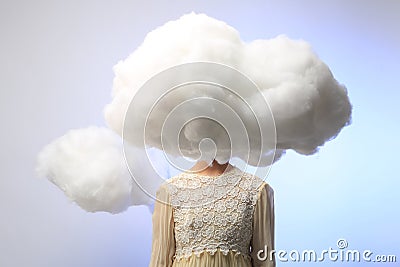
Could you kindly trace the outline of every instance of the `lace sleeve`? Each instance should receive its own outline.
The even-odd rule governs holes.
[[[156,195],[157,199],[154,206],[154,211],[152,217],[153,228],[152,247],[151,257],[149,267],[171,267],[173,262],[173,257],[175,253],[174,221],[173,218],[173,210],[172,206],[165,203],[170,203],[170,197],[165,187],[161,186],[158,190]]]
[[[253,234],[251,242],[251,255],[253,267],[276,267],[275,256],[274,252],[271,256],[271,250],[275,250],[274,241],[274,192],[272,188],[266,183],[264,181],[261,190],[258,197],[254,212],[253,230]]]

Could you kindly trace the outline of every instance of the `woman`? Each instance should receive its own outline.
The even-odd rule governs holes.
[[[198,162],[190,171],[204,170],[196,173],[190,172],[184,172],[166,181],[157,191],[157,198],[152,219],[153,223],[153,234],[150,267],[275,267],[274,246],[274,200],[273,189],[260,178],[244,172],[228,163],[220,165],[215,159],[211,165],[204,169],[206,162]]]

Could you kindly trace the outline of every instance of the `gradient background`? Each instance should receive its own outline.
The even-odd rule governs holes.
[[[124,214],[88,213],[68,201],[59,189],[49,182],[35,177],[33,171],[37,154],[42,147],[71,129],[95,125],[104,126],[103,107],[111,101],[112,66],[129,55],[152,29],[191,11],[202,12],[226,22],[237,29],[245,41],[285,34],[294,39],[300,38],[309,42],[321,59],[327,63],[338,80],[346,85],[353,105],[352,125],[343,129],[337,138],[327,143],[316,155],[306,157],[289,151],[284,158],[273,166],[267,180],[275,190],[276,226],[276,248],[287,250],[313,249],[317,251],[336,247],[336,240],[346,237],[350,249],[370,249],[376,254],[394,254],[400,263],[399,163],[398,156],[400,127],[399,94],[400,1],[353,1],[213,1],[209,0],[195,1],[18,1],[0,1],[1,48],[0,53],[1,115],[0,224],[0,266],[61,267],[109,267],[148,266],[151,247],[151,214],[146,206],[132,207]],[[365,263],[338,262],[302,263],[288,261],[277,266],[364,266]],[[370,264],[366,266],[399,266],[399,263]]]

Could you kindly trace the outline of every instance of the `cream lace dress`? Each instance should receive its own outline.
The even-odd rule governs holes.
[[[270,257],[270,251],[274,249],[274,200],[273,189],[265,182],[256,176],[242,171],[234,166],[230,171],[218,176],[210,176],[184,172],[164,182],[157,191],[157,199],[162,201],[156,201],[153,214],[153,233],[151,258],[149,267],[275,267],[275,256]],[[261,249],[264,252],[258,253]]]

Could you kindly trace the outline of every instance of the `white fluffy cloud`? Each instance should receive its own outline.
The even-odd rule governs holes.
[[[96,126],[90,126],[86,128],[70,130],[64,135],[56,139],[41,150],[37,157],[36,172],[39,177],[46,177],[63,191],[67,197],[85,210],[91,212],[103,211],[113,213],[119,213],[126,210],[130,205],[150,205],[153,201],[151,196],[162,181],[156,177],[147,169],[140,169],[138,177],[147,177],[140,181],[141,186],[149,190],[150,196],[140,188],[130,174],[125,160],[123,148],[122,139],[110,129]],[[130,155],[136,155],[138,151],[135,147],[125,146]],[[165,177],[165,166],[156,166],[159,174]],[[146,159],[130,157],[137,164],[141,165]],[[163,162],[153,152],[150,156],[154,161]]]
[[[144,83],[160,72],[179,64],[202,61],[220,63],[238,70],[252,80],[261,91],[257,93],[250,92],[250,88],[241,88],[244,99],[256,113],[266,109],[260,103],[260,95],[268,102],[276,127],[276,149],[273,162],[279,160],[286,150],[292,149],[301,154],[312,155],[327,141],[336,137],[343,127],[351,123],[351,106],[345,87],[336,81],[326,64],[320,60],[305,41],[291,39],[283,35],[269,40],[257,40],[247,43],[241,40],[239,33],[227,24],[202,14],[191,13],[169,22],[149,33],[141,45],[130,55],[114,67],[115,76],[112,91],[112,102],[105,107],[104,114],[109,129],[91,126],[85,129],[72,130],[45,147],[38,155],[37,174],[46,177],[64,191],[67,196],[87,211],[104,211],[116,213],[126,210],[130,205],[148,204],[152,202],[150,197],[162,181],[150,171],[141,144],[137,147],[126,144],[124,148],[128,155],[127,161],[135,170],[137,184],[132,180],[124,158],[122,140],[124,121],[131,100],[138,95]],[[135,114],[128,119],[148,121],[146,141],[150,147],[164,149],[175,156],[179,150],[186,155],[199,156],[199,142],[206,137],[213,139],[217,146],[217,158],[220,163],[227,161],[231,146],[229,138],[246,137],[241,131],[226,132],[222,127],[205,119],[195,120],[182,127],[182,136],[177,137],[175,131],[165,132],[163,138],[172,142],[161,143],[161,127],[176,106],[181,108],[174,118],[178,121],[186,116],[218,108],[211,101],[209,105],[194,104],[185,106],[180,104],[200,95],[225,102],[233,107],[246,127],[245,132],[250,140],[254,139],[258,129],[247,109],[231,94],[217,87],[199,89],[187,87],[191,90],[182,90],[174,95],[166,96],[167,101],[159,102],[158,113],[149,117],[140,109],[153,103],[154,91],[145,92],[145,98],[134,107]],[[246,142],[236,142],[234,156],[242,159],[250,165],[255,165],[255,158],[247,159],[248,148]],[[143,143],[142,129],[133,129],[134,137],[133,144]],[[265,146],[261,152],[264,163],[271,159],[271,146]],[[235,117],[228,113],[216,112],[228,116],[223,120],[228,124]],[[168,147],[178,137],[180,147]],[[260,119],[268,120],[268,114],[261,114]],[[138,184],[148,190],[149,195],[142,191]],[[158,164],[164,164],[164,160],[159,160]],[[174,83],[172,76],[170,83]]]
[[[140,47],[114,67],[115,75],[113,90],[113,101],[105,107],[104,114],[108,126],[122,136],[125,116],[132,99],[136,96],[144,83],[158,73],[179,64],[201,61],[220,63],[235,68],[254,81],[271,108],[276,127],[276,153],[274,161],[278,160],[289,148],[301,154],[308,155],[315,153],[325,142],[335,137],[343,127],[351,123],[351,105],[347,95],[346,87],[337,82],[326,64],[319,59],[307,42],[300,40],[293,40],[283,35],[267,40],[257,40],[247,43],[242,41],[237,31],[225,23],[201,14],[190,13],[177,20],[171,21],[149,33]],[[160,149],[166,149],[161,145],[160,128],[166,118],[164,114],[168,114],[183,101],[194,98],[196,88],[189,88],[173,98],[171,97],[159,105],[160,114],[148,119],[148,114],[138,112],[139,108],[134,108],[136,119],[150,122],[147,126],[151,136],[145,136],[150,144]],[[226,140],[223,129],[204,121],[193,122],[183,128],[185,138],[180,144],[180,149],[187,152],[186,154],[198,156],[199,130],[208,133],[208,137],[216,141],[222,136]],[[254,110],[261,110],[260,95],[251,93],[244,97]],[[210,107],[187,105],[176,118],[188,113],[199,114]],[[221,100],[219,88],[199,94]],[[221,153],[230,149],[230,143],[219,140],[218,149]],[[255,166],[255,161],[246,161],[247,150],[244,146],[241,154],[234,155]],[[246,129],[250,137],[256,134],[256,125]],[[271,147],[266,146],[261,153],[268,159]],[[177,136],[163,136],[167,140],[173,140]],[[244,120],[250,123],[251,116],[245,116]],[[143,102],[136,104],[145,106],[146,99],[142,98]],[[224,101],[228,103],[228,94],[224,94]],[[147,99],[151,99],[152,92],[148,91]],[[133,140],[133,143],[139,143],[143,140]],[[144,137],[137,135],[136,139]],[[223,159],[227,160],[225,152]],[[231,106],[237,106],[236,102]]]

